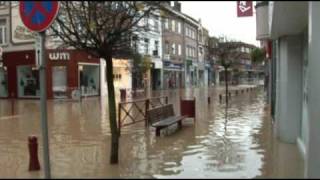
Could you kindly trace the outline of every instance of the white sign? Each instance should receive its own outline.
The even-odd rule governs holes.
[[[53,53],[49,53],[49,59],[53,61],[64,60],[70,60],[70,53],[66,52],[51,52]]]

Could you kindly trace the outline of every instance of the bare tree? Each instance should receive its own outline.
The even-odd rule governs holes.
[[[53,35],[61,39],[65,47],[71,47],[87,51],[91,55],[105,59],[107,67],[106,71],[107,73],[109,115],[111,132],[111,145],[110,164],[118,164],[119,133],[117,127],[116,114],[116,108],[114,92],[113,75],[113,67],[112,58],[117,57],[127,57],[132,54],[131,45],[131,38],[134,33],[145,30],[146,24],[140,22],[142,20],[149,17],[150,13],[159,8],[162,2],[154,1],[71,1],[61,1],[60,11],[51,29]]]
[[[240,52],[240,48],[242,44],[241,42],[234,41],[230,41],[225,38],[218,38],[218,41],[214,46],[209,48],[211,56],[215,56],[218,60],[217,63],[224,67],[225,78],[226,94],[226,102],[228,105],[228,93],[229,95],[228,88],[228,69],[231,68],[235,67],[235,65],[239,63],[239,60],[243,54],[244,53]]]

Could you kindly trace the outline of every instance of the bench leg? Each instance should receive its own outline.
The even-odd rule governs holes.
[[[161,129],[160,128],[156,128],[156,136],[160,136],[160,131]]]

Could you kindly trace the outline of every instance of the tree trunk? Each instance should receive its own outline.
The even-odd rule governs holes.
[[[113,164],[117,164],[118,162],[118,157],[119,137],[117,124],[116,117],[116,110],[115,97],[113,79],[113,70],[112,53],[113,52],[109,51],[106,58],[106,68],[107,76],[108,94],[109,114],[110,127],[111,131],[111,144],[110,159],[110,163]]]
[[[228,90],[228,73],[227,69],[229,68],[225,68],[225,79],[226,93],[226,105],[228,105],[228,97],[229,99]]]

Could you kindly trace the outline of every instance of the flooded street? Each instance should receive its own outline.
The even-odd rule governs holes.
[[[298,148],[293,144],[285,144],[280,142],[275,138],[265,99],[265,95],[262,89],[233,96],[227,109],[224,102],[219,103],[217,89],[176,90],[153,92],[153,96],[162,95],[169,96],[169,102],[174,104],[176,114],[180,114],[179,97],[196,97],[196,119],[194,124],[191,118],[184,121],[182,129],[178,131],[176,124],[163,131],[161,137],[156,137],[154,127],[145,128],[143,122],[121,129],[119,165],[109,165],[110,135],[107,102],[105,97],[101,102],[99,98],[86,98],[81,103],[74,101],[64,101],[52,100],[48,101],[48,124],[49,128],[51,172],[53,178],[69,178],[73,177],[84,178],[303,178],[303,162],[299,155]],[[39,102],[34,100],[16,100],[13,108],[10,100],[1,99],[0,107],[0,178],[44,178],[43,165],[41,130],[39,107]],[[29,157],[27,137],[32,134],[37,135],[39,144],[39,156],[41,171],[37,172],[28,172]],[[212,103],[208,105],[207,98],[209,94]]]

